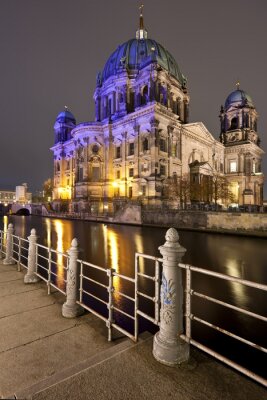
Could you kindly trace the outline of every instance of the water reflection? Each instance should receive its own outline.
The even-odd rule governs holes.
[[[117,272],[119,272],[119,247],[118,236],[116,232],[110,227],[107,227],[105,224],[104,229],[104,242],[106,243],[109,262],[109,266]],[[114,277],[113,280],[113,285],[115,289],[114,295],[114,299],[115,301],[119,301],[119,296],[117,292],[121,290],[121,279],[118,277]]]
[[[47,218],[45,219],[46,237],[46,244],[47,246],[57,250],[60,253],[54,254],[53,259],[56,263],[56,267],[53,272],[56,273],[55,280],[56,285],[63,290],[65,287],[66,272],[65,268],[67,267],[67,258],[63,254],[69,249],[71,241],[73,238],[73,231],[72,224],[69,223],[69,221],[63,221],[59,219],[54,219],[52,220]]]
[[[47,247],[49,247],[50,249],[52,241],[51,240],[51,221],[50,219],[46,219],[45,221],[46,229],[46,243]]]
[[[7,230],[8,224],[8,217],[5,215],[3,218],[3,223],[4,227],[3,225],[3,229],[6,233]]]
[[[235,304],[239,304],[239,305],[244,307],[247,305],[246,288],[244,285],[238,283],[232,282],[230,282],[230,285],[233,299]],[[240,268],[240,265],[239,260],[237,260],[233,258],[227,258],[226,261],[225,266],[226,270],[226,274],[231,276],[243,279],[243,268]],[[241,265],[244,266],[244,264]]]
[[[134,237],[134,239],[136,250],[139,253],[144,253],[143,240],[142,236],[138,234],[135,234]],[[144,273],[145,271],[144,272],[145,265],[144,267],[145,262],[144,258],[140,257],[139,258],[139,272]]]
[[[57,235],[57,244],[56,249],[59,253],[57,255],[57,270],[56,283],[58,287],[63,288],[64,286],[64,261],[63,254],[60,254],[64,252],[63,241],[63,225],[62,221],[58,220],[54,220],[54,225],[55,231]]]
[[[5,216],[3,218],[3,226],[4,224],[3,228],[4,232],[7,232],[8,224],[8,218],[9,217]],[[6,235],[4,235],[3,238],[3,244],[1,245],[6,246]]]

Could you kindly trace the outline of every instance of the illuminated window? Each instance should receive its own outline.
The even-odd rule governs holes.
[[[237,172],[237,162],[235,161],[230,161],[230,172]]]
[[[255,175],[256,171],[256,164],[255,160],[253,160],[252,169],[254,171],[252,171]]]

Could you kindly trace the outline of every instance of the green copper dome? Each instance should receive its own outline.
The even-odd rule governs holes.
[[[99,80],[101,84],[110,77],[118,74],[125,68],[130,73],[136,74],[139,70],[150,63],[157,62],[160,66],[171,74],[175,78],[179,81],[182,86],[185,86],[186,80],[174,58],[164,47],[154,40],[145,38],[140,39],[131,39],[119,46],[110,56],[105,65]]]

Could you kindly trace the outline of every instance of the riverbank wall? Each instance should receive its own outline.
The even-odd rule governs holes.
[[[146,210],[142,212],[142,224],[149,225],[165,226],[167,227],[172,226],[181,229],[188,229],[206,231],[211,231],[220,233],[251,234],[258,236],[267,237],[267,214],[257,213],[217,212],[193,211],[188,210],[184,211],[180,210],[164,210]]]
[[[174,227],[183,230],[194,230],[199,231],[252,236],[261,237],[267,237],[267,213],[250,213],[228,212],[203,211],[191,210],[182,210],[159,208],[149,208],[138,205],[124,205],[113,215],[95,215],[87,213],[47,213],[42,215],[57,218],[85,220],[106,223],[125,224],[149,226],[162,227]]]

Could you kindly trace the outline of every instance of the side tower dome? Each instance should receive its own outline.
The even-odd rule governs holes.
[[[264,179],[261,167],[262,156],[264,152],[259,147],[260,141],[257,129],[257,121],[258,115],[252,100],[250,96],[245,91],[240,89],[238,82],[236,90],[229,94],[225,102],[225,106],[221,108],[220,116],[221,126],[220,141],[225,145],[224,160],[225,175],[229,183],[234,203],[247,206],[261,206],[263,201],[263,185]]]
[[[106,119],[113,120],[126,114],[133,112],[139,107],[146,105],[150,102],[158,102],[170,109],[180,117],[181,122],[188,122],[188,108],[189,98],[187,94],[186,84],[186,80],[173,56],[163,46],[153,39],[148,38],[147,32],[144,27],[143,15],[141,10],[139,28],[136,33],[136,37],[129,40],[120,45],[109,57],[102,71],[97,75],[97,85],[94,96],[96,109],[96,121],[102,121]]]
[[[71,134],[72,129],[76,126],[76,122],[75,118],[71,112],[70,112],[66,106],[65,105],[65,110],[59,113],[56,119],[56,121],[54,125],[55,137],[55,144],[59,143],[60,142],[64,142],[70,139],[71,137],[70,132]]]
[[[220,117],[221,127],[220,136],[220,140],[223,144],[228,145],[243,142],[252,142],[259,146],[260,142],[257,131],[257,124],[258,114],[251,98],[245,91],[240,89],[237,83],[237,89],[229,94],[225,102],[225,107],[221,106]]]

